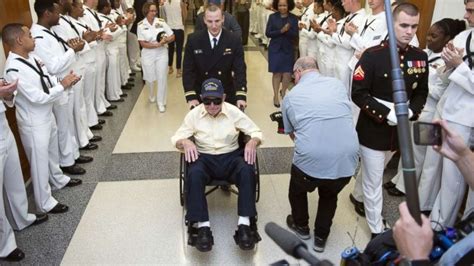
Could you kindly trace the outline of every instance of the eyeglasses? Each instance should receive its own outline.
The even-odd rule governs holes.
[[[222,99],[220,98],[204,98],[202,101],[204,105],[210,105],[212,102],[214,105],[218,105],[222,104]]]

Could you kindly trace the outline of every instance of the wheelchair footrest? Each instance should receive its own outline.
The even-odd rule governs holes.
[[[255,226],[255,228],[251,226],[250,237],[251,237],[254,244],[254,245],[258,243],[262,239],[257,230]],[[242,246],[240,244],[238,234],[238,230],[236,230],[234,235],[233,237],[236,244],[242,248]],[[253,247],[252,248],[253,250]]]

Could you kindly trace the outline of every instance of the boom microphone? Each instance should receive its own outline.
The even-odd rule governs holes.
[[[334,265],[326,260],[320,262],[316,257],[309,253],[308,249],[306,244],[302,241],[295,235],[284,229],[275,223],[271,222],[266,224],[265,231],[275,243],[289,255],[293,256],[297,259],[303,259],[311,265]]]

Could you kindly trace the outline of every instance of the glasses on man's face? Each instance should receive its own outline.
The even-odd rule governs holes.
[[[202,101],[204,105],[210,105],[212,103],[215,105],[220,105],[222,103],[222,99],[220,98],[204,98]]]

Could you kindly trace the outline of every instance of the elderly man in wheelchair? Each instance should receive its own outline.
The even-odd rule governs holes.
[[[214,179],[223,180],[236,185],[239,191],[238,200],[238,227],[234,236],[235,243],[243,250],[251,250],[260,239],[256,229],[256,179],[254,167],[256,159],[256,149],[262,141],[262,132],[251,119],[235,106],[225,102],[224,88],[218,79],[208,79],[202,83],[201,97],[202,103],[192,110],[186,115],[182,124],[171,140],[178,149],[184,152],[185,159],[188,165],[185,186],[185,202],[187,207],[186,220],[190,226],[188,232],[191,237],[195,237],[194,241],[188,242],[202,252],[210,251],[214,243],[209,220],[205,189],[206,185]],[[238,138],[241,131],[250,137],[243,149],[239,148]]]

